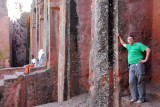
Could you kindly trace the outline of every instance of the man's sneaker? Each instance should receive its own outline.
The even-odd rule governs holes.
[[[140,104],[144,102],[145,101],[138,100],[136,103]]]
[[[130,102],[131,103],[135,102],[137,100],[131,99]]]
[[[22,73],[26,76],[28,74],[24,73]]]

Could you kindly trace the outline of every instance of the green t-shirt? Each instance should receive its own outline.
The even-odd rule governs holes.
[[[128,63],[130,64],[134,64],[139,63],[140,60],[143,60],[143,57],[142,52],[144,52],[144,50],[148,47],[144,45],[144,44],[136,42],[136,43],[131,44],[133,45],[127,44],[126,43],[126,47],[128,51]]]

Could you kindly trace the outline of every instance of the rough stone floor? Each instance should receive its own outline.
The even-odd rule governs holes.
[[[88,95],[89,94],[85,94],[78,96],[74,97],[71,99],[70,100],[59,103],[55,102],[56,103],[50,103],[42,105],[36,106],[37,107],[86,107],[86,102]]]
[[[143,104],[131,103],[129,102],[130,98],[130,96],[128,96],[122,97],[121,103],[122,105],[122,107],[160,107],[160,86],[158,85],[153,85],[149,84],[147,87],[147,89],[146,102],[142,103]]]

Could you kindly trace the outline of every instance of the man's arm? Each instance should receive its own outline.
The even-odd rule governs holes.
[[[120,34],[117,34],[117,36],[120,40],[120,42],[125,48],[126,46],[126,44],[121,37]]]
[[[151,49],[147,47],[145,50],[146,52],[146,56],[144,60],[141,60],[138,62],[143,63],[144,63],[148,61],[150,55]]]

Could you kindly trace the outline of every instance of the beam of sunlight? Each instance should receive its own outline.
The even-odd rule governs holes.
[[[15,21],[20,18],[22,13],[25,12],[30,12],[31,8],[32,0],[7,0],[7,4],[6,2],[8,10],[8,17],[13,21]]]

